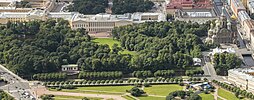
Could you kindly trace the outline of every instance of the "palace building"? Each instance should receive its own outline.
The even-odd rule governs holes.
[[[44,21],[48,19],[60,19],[68,20],[72,29],[83,28],[90,32],[107,32],[112,31],[113,28],[116,27],[133,24],[146,22],[151,21],[155,21],[159,22],[162,21],[166,21],[166,17],[165,14],[161,13],[138,13],[140,12],[130,14],[130,13],[125,14],[121,15],[116,15],[106,14],[102,13],[94,15],[84,15],[77,12],[50,12],[46,10],[38,9],[34,9],[28,12],[0,12],[0,24],[5,24],[8,22],[25,22],[35,20],[42,20]]]

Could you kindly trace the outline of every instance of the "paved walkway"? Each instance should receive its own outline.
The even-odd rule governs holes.
[[[121,100],[127,100],[119,95],[112,95],[98,94],[91,94],[77,93],[66,92],[52,91],[47,91],[43,94],[61,95],[70,96],[80,96],[89,97],[93,97],[102,98],[106,100],[106,99]]]
[[[121,100],[127,100],[121,96],[123,95],[118,95],[102,94],[96,94],[80,93],[75,93],[67,92],[55,91],[51,91],[47,90],[44,86],[39,86],[35,88],[33,88],[34,92],[33,93],[39,97],[44,94],[60,95],[69,96],[80,96],[89,97],[93,97],[102,98],[106,100],[106,99]]]
[[[219,98],[223,100],[228,100],[218,95],[218,91],[219,87],[216,85],[214,85],[216,89],[215,90],[214,94],[213,94],[214,96],[214,100],[217,100]]]

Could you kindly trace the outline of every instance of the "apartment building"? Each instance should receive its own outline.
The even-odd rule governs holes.
[[[250,92],[254,93],[254,68],[239,68],[237,69],[232,69],[228,71],[228,81],[233,84],[236,85],[236,86],[246,90]]]

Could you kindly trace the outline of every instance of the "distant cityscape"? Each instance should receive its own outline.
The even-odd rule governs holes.
[[[254,47],[254,0],[140,0],[136,1],[126,0],[57,0],[0,0],[0,52],[0,84],[0,92],[5,100],[87,100],[180,100],[254,100],[254,61],[253,57]]]

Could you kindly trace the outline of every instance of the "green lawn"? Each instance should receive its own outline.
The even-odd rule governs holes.
[[[220,88],[218,90],[218,95],[228,100],[239,100],[234,94],[224,89]]]
[[[184,88],[182,87],[177,84],[171,84],[169,85],[153,85],[150,87],[145,87],[144,91],[149,95],[153,95],[166,96],[171,92],[178,90],[182,90]]]
[[[97,93],[107,94],[108,93],[119,93],[121,94],[126,92],[126,90],[131,90],[129,89],[133,88],[133,86],[95,86],[91,87],[77,87],[77,89],[62,89],[62,91],[67,92],[79,92],[83,93],[81,92]],[[99,92],[99,91],[103,91],[104,92]]]
[[[114,40],[111,38],[96,38],[93,40],[92,41],[99,44],[105,44],[109,45],[110,49],[112,49],[113,44],[118,44],[119,48],[120,46],[120,42],[116,40]],[[119,53],[124,54],[136,55],[136,52],[134,51],[129,51],[125,49]]]
[[[146,96],[147,97],[141,96],[143,97],[137,97],[141,100],[165,100],[167,98],[165,97],[160,97]]]
[[[96,38],[93,40],[92,41],[97,43],[100,44],[108,44],[111,49],[113,45],[114,44],[118,44],[118,46],[120,46],[120,42],[116,40],[114,40],[111,38]]]
[[[202,98],[202,100],[214,100],[214,96],[212,94],[208,94],[203,93],[199,94]]]
[[[85,97],[79,96],[68,96],[60,95],[62,96],[58,95],[55,95],[54,100],[81,100],[83,98]],[[102,100],[102,98],[94,98],[86,97],[90,100]]]

